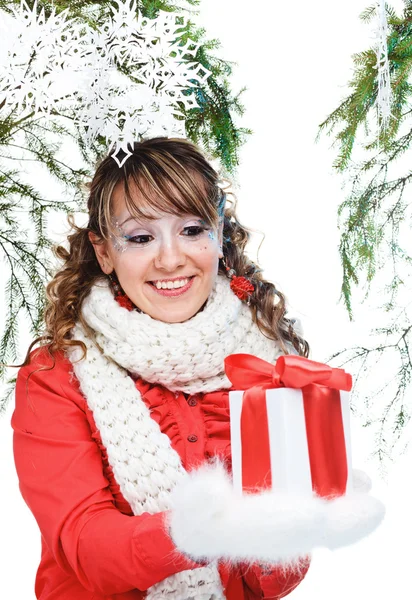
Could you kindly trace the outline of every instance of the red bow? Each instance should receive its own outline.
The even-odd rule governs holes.
[[[234,354],[227,357],[224,361],[226,375],[236,389],[248,389],[254,386],[258,386],[262,389],[288,387],[300,389],[310,384],[326,385],[331,388],[350,391],[352,387],[352,377],[342,369],[332,368],[325,364],[310,360],[301,356],[292,355],[280,356],[274,365],[253,355],[245,354]]]
[[[244,489],[253,489],[271,486],[269,437],[266,407],[266,389],[284,387],[302,389],[313,487],[319,494],[344,493],[346,486],[347,472],[346,453],[339,390],[351,391],[352,385],[351,375],[342,370],[299,356],[291,355],[278,357],[275,366],[252,355],[244,354],[234,354],[225,359],[225,371],[234,388],[245,391],[243,398],[241,422],[242,448],[242,480]]]

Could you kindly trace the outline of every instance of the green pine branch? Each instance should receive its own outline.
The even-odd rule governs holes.
[[[354,398],[368,414],[379,400],[383,403],[380,413],[372,418],[365,418],[365,426],[377,426],[376,453],[380,461],[387,461],[411,416],[410,396],[412,372],[411,352],[412,332],[410,306],[401,306],[411,283],[412,261],[409,242],[412,219],[411,187],[412,175],[409,158],[412,154],[412,0],[405,0],[402,14],[398,16],[393,8],[386,6],[388,25],[388,56],[392,95],[391,116],[388,127],[382,129],[377,110],[378,83],[375,51],[371,47],[353,55],[353,75],[348,84],[348,94],[320,125],[317,139],[326,135],[332,139],[336,154],[334,168],[339,174],[344,174],[348,193],[338,210],[340,233],[340,254],[342,269],[341,297],[350,319],[354,318],[353,296],[355,289],[363,288],[364,299],[372,297],[378,298],[383,322],[388,324],[372,331],[369,347],[357,346],[339,351],[332,358],[356,371],[355,383],[361,385],[367,380],[371,383],[380,364],[394,364],[393,370],[385,383],[363,397],[355,392]],[[371,26],[377,14],[376,3],[363,11],[360,18]]]
[[[387,326],[374,329],[371,333],[370,346],[357,346],[343,349],[330,357],[330,361],[336,361],[339,366],[355,373],[352,395],[353,403],[364,427],[373,428],[375,435],[375,447],[374,454],[382,465],[392,458],[394,450],[401,442],[405,426],[409,423],[412,417],[412,407],[409,399],[412,375],[412,324],[404,311],[400,311]],[[389,359],[393,365],[393,371],[391,376],[382,383],[374,384],[380,369],[384,367]],[[365,392],[361,385],[367,380],[369,389]]]

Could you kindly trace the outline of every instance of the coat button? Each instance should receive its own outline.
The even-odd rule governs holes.
[[[191,407],[193,407],[197,405],[197,401],[195,397],[190,397],[188,400],[188,405]]]
[[[188,436],[187,439],[190,442],[196,442],[198,440],[198,436],[197,436],[193,434],[192,434]]]

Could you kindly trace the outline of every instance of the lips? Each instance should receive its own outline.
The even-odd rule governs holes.
[[[179,276],[181,277],[177,277],[171,278],[154,280],[150,281],[150,283],[154,283],[158,281],[165,282],[173,281],[172,282],[179,280],[193,278],[195,276]]]
[[[176,278],[169,280],[156,280],[148,282],[153,290],[158,294],[168,297],[174,297],[179,296],[183,294],[191,288],[195,276],[184,278]],[[179,285],[179,284],[183,282],[183,285]],[[158,287],[160,283],[161,287]],[[163,287],[167,285],[169,287]],[[178,287],[174,287],[175,284]],[[173,285],[173,287],[169,286]]]
[[[147,282],[154,286],[158,289],[168,290],[175,289],[182,287],[191,279],[193,279],[194,275],[183,277],[175,277],[172,279],[157,279]]]
[[[185,286],[189,281],[193,277],[182,277],[178,278],[163,280],[156,280],[149,282],[157,289],[179,289]]]

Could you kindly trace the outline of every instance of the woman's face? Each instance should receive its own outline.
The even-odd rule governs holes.
[[[221,232],[208,226],[196,215],[184,214],[177,216],[166,213],[152,213],[157,217],[153,220],[138,220],[130,214],[126,207],[123,185],[116,187],[113,193],[113,223],[117,234],[102,244],[95,244],[95,235],[89,234],[90,241],[93,243],[97,258],[103,271],[108,274],[114,270],[124,291],[138,308],[156,320],[172,323],[183,322],[194,316],[202,307],[212,290],[218,271],[218,261],[223,255],[221,248]],[[132,188],[133,200],[139,203],[139,193],[136,188]]]

